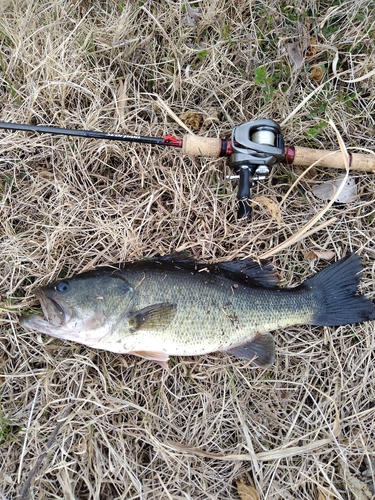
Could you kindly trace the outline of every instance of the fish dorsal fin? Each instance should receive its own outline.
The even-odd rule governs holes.
[[[126,268],[131,269],[140,269],[144,271],[147,269],[158,269],[162,271],[179,270],[187,271],[194,274],[198,272],[202,273],[204,272],[229,279],[237,283],[255,287],[265,287],[269,288],[277,286],[279,278],[275,270],[271,264],[265,260],[255,261],[250,258],[245,259],[213,264],[196,262],[195,260],[184,253],[180,252],[151,259],[126,264]]]
[[[275,359],[275,344],[273,336],[269,331],[265,333],[258,333],[252,340],[228,350],[226,351],[238,357],[248,360],[253,360],[254,364],[259,367],[266,368],[273,364]]]
[[[135,355],[148,360],[153,361],[159,364],[163,369],[168,370],[169,370],[168,361],[169,361],[169,357],[167,353],[160,351],[161,352],[155,351],[149,351],[138,350],[134,351],[128,353],[134,355]]]
[[[170,268],[171,266],[178,269],[182,269],[193,273],[200,272],[206,272],[218,276],[222,276],[233,281],[250,286],[275,287],[279,283],[279,278],[276,271],[270,263],[264,260],[258,262],[250,258],[245,259],[213,264],[198,263],[182,254],[171,254],[159,258],[155,260],[161,268],[166,267]]]
[[[261,261],[260,263],[249,258],[250,259],[238,260],[210,265],[209,268],[213,267],[213,273],[222,274],[226,277],[235,281],[252,286],[273,287],[277,286],[279,279],[275,270],[271,264],[265,261]]]
[[[154,304],[133,312],[129,316],[129,324],[132,329],[137,330],[159,330],[169,325],[173,319],[177,311],[177,304],[165,303]]]

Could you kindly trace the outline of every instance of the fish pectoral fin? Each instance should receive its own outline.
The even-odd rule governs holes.
[[[136,350],[138,351],[133,351],[128,353],[134,355],[135,355],[145,359],[153,361],[157,363],[162,366],[163,369],[168,370],[169,370],[169,364],[168,366],[169,357],[167,353],[166,352],[148,351]]]
[[[129,323],[130,327],[135,330],[159,330],[169,325],[173,319],[177,311],[177,305],[170,303],[160,303],[151,305],[130,314]]]
[[[273,364],[275,359],[275,344],[273,335],[269,332],[264,333],[259,333],[249,341],[233,348],[228,349],[228,352],[238,357],[254,361],[254,364],[262,368],[266,368]]]

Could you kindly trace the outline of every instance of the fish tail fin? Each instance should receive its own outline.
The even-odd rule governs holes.
[[[304,282],[302,286],[313,290],[315,300],[318,305],[318,309],[315,316],[311,322],[311,324],[319,326],[337,326],[368,321],[375,319],[375,306],[372,301],[361,295],[357,295],[357,289],[361,278],[362,270],[362,265],[359,257],[356,253],[351,253],[316,274],[316,275]]]

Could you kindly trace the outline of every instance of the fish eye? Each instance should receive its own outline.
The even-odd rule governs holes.
[[[57,284],[56,289],[59,292],[64,293],[68,291],[69,289],[69,283],[65,281],[62,281]]]

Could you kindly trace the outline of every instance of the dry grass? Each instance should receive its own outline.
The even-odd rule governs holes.
[[[373,324],[322,329],[305,326],[275,333],[278,350],[276,364],[266,372],[254,370],[235,358],[218,354],[174,360],[170,374],[148,361],[89,349],[66,342],[56,343],[19,327],[19,312],[36,305],[32,290],[64,273],[69,275],[101,265],[183,250],[206,262],[261,255],[292,236],[326,205],[311,194],[313,183],[338,176],[336,171],[313,168],[296,186],[279,209],[280,220],[260,201],[250,224],[234,221],[236,189],[224,179],[229,172],[223,160],[182,157],[178,151],[122,143],[0,132],[0,137],[1,282],[0,337],[1,396],[0,417],[0,498],[72,499],[240,499],[237,481],[253,484],[261,499],[369,499],[375,493],[375,381]],[[375,150],[374,77],[346,83],[370,72],[374,66],[375,8],[373,1],[319,2],[242,1],[151,2],[3,0],[0,7],[0,120],[158,136],[185,133],[167,114],[167,107],[178,115],[190,110],[201,114],[204,122],[198,134],[227,138],[235,125],[261,116],[287,122],[282,131],[288,143],[327,149],[338,148],[336,132],[326,123],[330,118],[336,125],[346,146]],[[339,257],[352,250],[360,253],[365,267],[361,290],[374,298],[374,175],[356,173],[360,199],[348,206],[333,205],[320,219],[320,224],[336,216],[336,222],[272,256],[272,261],[287,283],[297,284],[325,263],[307,263],[302,254],[314,249],[333,250]],[[254,193],[279,203],[302,169],[278,165]],[[296,42],[309,53],[301,66],[288,54],[287,45]],[[328,82],[288,121],[291,112],[323,81]],[[332,78],[335,50],[339,53],[338,78]],[[315,47],[309,47],[310,35],[316,38]]]

